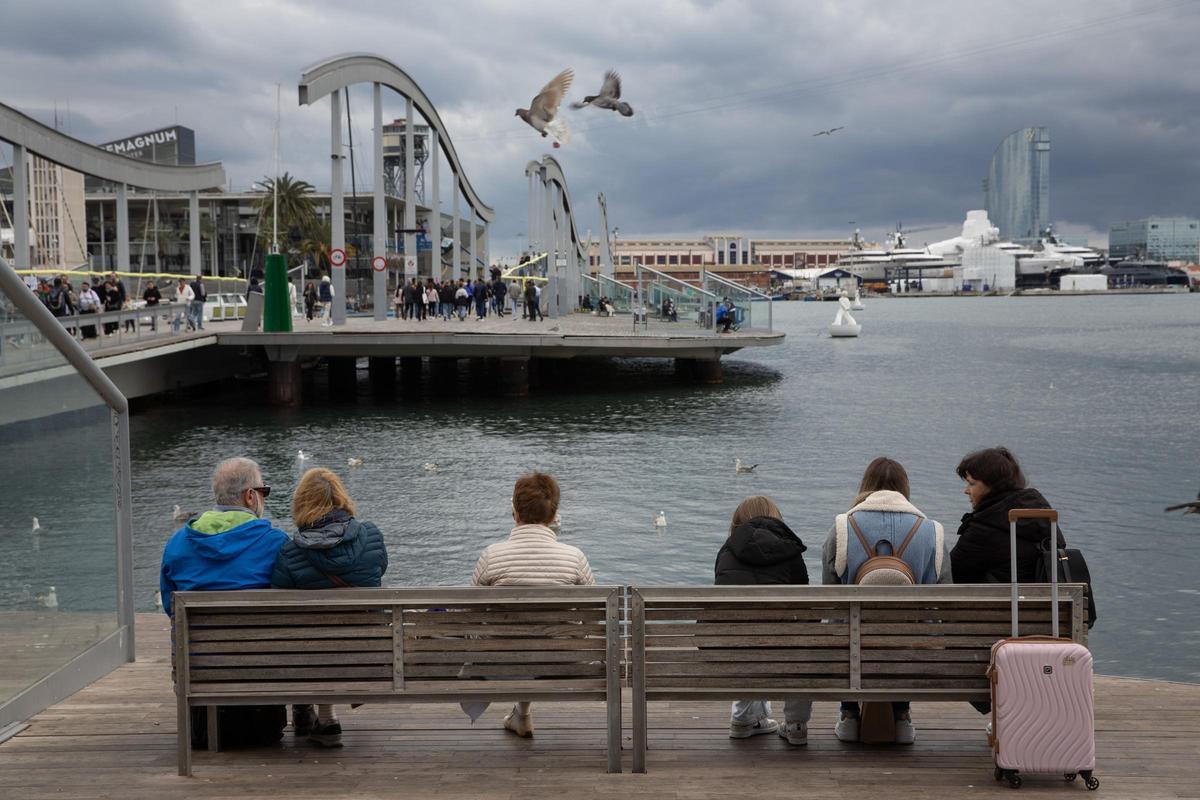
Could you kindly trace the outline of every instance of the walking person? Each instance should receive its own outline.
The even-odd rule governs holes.
[[[470,303],[470,295],[468,291],[467,286],[462,279],[459,279],[458,287],[455,292],[455,305],[460,322],[465,321],[465,317]]]
[[[439,292],[440,307],[441,315],[445,321],[449,321],[454,314],[455,296],[455,287],[452,280],[446,280],[442,282]]]
[[[714,568],[716,585],[808,585],[809,578],[803,555],[806,548],[800,539],[784,522],[779,508],[769,497],[759,495],[746,498],[740,503],[732,515],[727,539],[718,552]],[[745,738],[778,732],[788,743],[797,746],[807,745],[807,731],[812,709],[811,701],[787,700],[784,707],[784,727],[772,719],[769,701],[762,699],[735,700],[732,704],[729,733],[730,738]],[[736,633],[735,623],[731,623],[731,632]]]
[[[489,545],[482,553],[474,571],[472,582],[474,586],[522,586],[595,585],[595,580],[586,557],[579,548],[559,542],[555,531],[550,527],[559,517],[560,489],[554,478],[547,474],[534,472],[522,476],[516,481],[511,498],[512,516],[515,525],[507,540]],[[529,701],[516,703],[504,720],[504,729],[522,737],[531,737],[534,731]]]
[[[207,294],[203,282],[202,275],[197,274],[190,287],[192,291],[192,297],[189,305],[193,326],[197,330],[203,330],[203,321],[204,305],[207,299]]]
[[[425,308],[425,314],[427,318],[434,318],[437,313],[438,293],[432,278],[429,278],[423,292]]]
[[[487,297],[488,293],[487,286],[482,277],[476,279],[474,286],[474,297],[476,313],[476,321],[481,321],[486,317],[487,309]]]
[[[157,331],[157,308],[161,301],[161,293],[155,282],[152,280],[147,283],[147,286],[143,293],[143,299],[145,303],[145,307],[150,310],[151,330]]]
[[[536,284],[532,281],[526,281],[524,293],[525,307],[525,312],[524,316],[532,322],[536,321],[540,314],[538,292]]]
[[[174,332],[179,332],[186,313],[187,330],[194,329],[191,311],[191,303],[194,296],[192,289],[188,284],[185,278],[180,278],[176,290],[175,302],[181,306],[176,313],[172,324]]]
[[[318,301],[316,287],[313,282],[309,281],[305,286],[303,295],[306,320],[310,322],[313,320],[316,306]]]
[[[103,304],[97,293],[93,290],[88,282],[83,281],[79,295],[79,314],[95,315]],[[83,339],[97,339],[97,330],[95,325],[82,325],[80,329]]]
[[[373,523],[358,520],[356,507],[338,476],[326,468],[312,468],[303,475],[292,497],[292,516],[298,532],[279,549],[271,575],[272,588],[318,590],[355,587],[378,587],[389,563],[383,535]],[[311,706],[294,707],[294,728],[297,736],[303,735],[306,727],[309,741],[327,747],[340,747],[342,730],[331,704],[318,704],[315,722],[311,717]]]
[[[318,297],[322,307],[322,326],[327,327],[333,326],[332,309],[333,301],[336,294],[329,275],[323,275],[318,288]]]
[[[396,320],[404,320],[404,282],[402,277],[397,282],[392,299]]]
[[[121,303],[120,294],[111,277],[105,281],[101,295],[104,308],[106,312],[121,310]],[[104,322],[105,336],[110,336],[118,331],[120,324],[116,321]]]
[[[890,458],[880,457],[870,462],[863,475],[853,505],[846,513],[838,515],[824,542],[822,550],[822,583],[828,585],[866,584],[875,585],[900,585],[952,583],[950,557],[945,546],[943,525],[929,518],[909,501],[910,489],[908,476],[902,465]],[[843,700],[835,730],[836,737],[843,742],[859,742],[866,724],[857,703]],[[878,724],[892,726],[892,738],[896,744],[912,744],[916,737],[908,701],[891,702],[891,716]],[[881,556],[890,556],[901,560],[907,569],[898,569],[894,563],[875,559]]]

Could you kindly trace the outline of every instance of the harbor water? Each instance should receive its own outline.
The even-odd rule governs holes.
[[[210,468],[223,457],[246,454],[260,462],[272,491],[267,510],[287,530],[291,488],[309,465],[330,466],[344,476],[361,514],[385,531],[390,557],[386,586],[468,583],[479,551],[510,530],[510,488],[517,474],[536,468],[555,474],[562,486],[562,537],[583,549],[603,583],[707,584],[736,503],[752,493],[772,496],[807,546],[809,573],[819,580],[820,545],[835,516],[849,507],[863,469],[878,454],[896,458],[909,470],[914,504],[944,524],[951,544],[968,503],[953,468],[967,451],[1003,443],[1018,455],[1032,483],[1061,511],[1064,535],[1089,558],[1100,618],[1090,637],[1100,673],[1200,682],[1200,516],[1163,513],[1163,507],[1195,498],[1200,481],[1200,296],[1172,296],[867,299],[859,339],[829,339],[833,303],[776,303],[773,324],[789,335],[783,346],[741,352],[726,358],[723,386],[679,384],[663,361],[631,361],[602,368],[581,385],[551,373],[527,399],[504,399],[482,389],[488,379],[462,363],[458,394],[422,392],[387,400],[374,399],[363,369],[357,401],[333,403],[325,395],[321,375],[303,408],[285,412],[262,405],[263,386],[246,383],[219,393],[176,397],[135,414],[132,429],[137,602],[140,611],[153,609],[161,548],[174,529],[172,506],[199,511],[208,506]],[[41,563],[63,564],[63,551],[86,552],[88,534],[67,524],[79,503],[7,496],[0,503],[0,520],[27,525],[29,505],[39,506],[47,534],[35,548],[26,537],[11,536],[6,572],[35,587],[56,583],[60,607],[95,604],[94,593],[109,591],[110,579],[89,587],[87,569],[73,576],[43,574]],[[751,474],[735,474],[734,458],[760,466]],[[664,530],[652,523],[661,510],[669,522]]]

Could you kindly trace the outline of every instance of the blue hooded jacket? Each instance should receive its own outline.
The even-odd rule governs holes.
[[[267,520],[256,517],[245,509],[218,508],[190,520],[172,536],[164,550],[160,572],[160,590],[163,607],[168,616],[173,616],[171,595],[175,591],[200,590],[227,590],[271,588],[270,575],[279,551],[288,538],[286,533],[276,528]]]

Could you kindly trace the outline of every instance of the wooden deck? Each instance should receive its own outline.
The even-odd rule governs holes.
[[[1027,779],[1020,794],[993,782],[982,717],[963,704],[913,704],[919,740],[911,747],[868,747],[840,744],[831,733],[837,705],[817,703],[808,748],[791,748],[775,735],[735,741],[727,738],[728,707],[722,703],[651,703],[649,774],[605,775],[603,703],[534,705],[536,738],[520,741],[499,728],[505,708],[493,707],[473,726],[455,705],[400,705],[339,709],[345,733],[343,750],[325,750],[293,741],[290,730],[276,747],[217,753],[195,752],[195,778],[175,775],[175,716],[165,617],[146,614],[138,617],[139,659],[31,720],[28,728],[0,747],[0,798],[118,797],[122,800],[266,796],[290,798],[382,797],[515,798],[655,797],[692,800],[781,797],[810,800],[875,798],[936,800],[984,794],[1020,798],[1089,796],[1079,782],[1070,787],[1049,777]],[[1200,686],[1100,677],[1096,683],[1099,798],[1200,798]]]

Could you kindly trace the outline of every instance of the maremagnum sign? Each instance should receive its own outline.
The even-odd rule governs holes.
[[[102,149],[136,159],[151,161],[158,164],[177,165],[195,164],[194,130],[186,127],[178,125],[139,134],[99,145]]]

